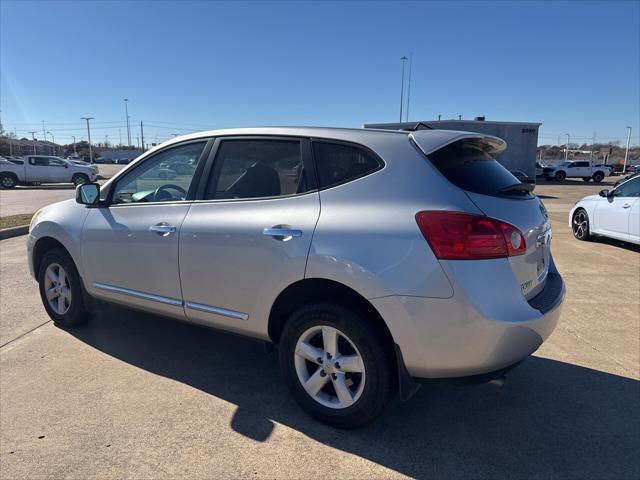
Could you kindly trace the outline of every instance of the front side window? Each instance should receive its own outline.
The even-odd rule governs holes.
[[[320,188],[326,188],[353,180],[378,170],[383,166],[382,162],[371,153],[363,149],[356,146],[338,143],[320,142],[313,142],[313,149],[319,184]]]
[[[206,193],[205,199],[251,199],[292,195],[307,192],[306,172],[303,165],[301,145],[300,141],[294,140],[231,139],[222,141],[216,154],[214,173]]]
[[[67,164],[62,160],[54,158],[49,158],[49,164],[50,166],[61,167],[65,167]]]
[[[115,186],[112,203],[117,204],[147,202],[165,202],[185,200],[197,166],[205,146],[207,142],[199,142],[180,146],[163,151],[146,160],[140,165],[120,179]]]
[[[626,182],[622,184],[614,190],[614,197],[640,197],[640,177],[637,177]]]

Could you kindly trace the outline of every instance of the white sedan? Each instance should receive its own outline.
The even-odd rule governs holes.
[[[585,241],[590,240],[595,236],[604,236],[640,245],[640,177],[634,177],[617,186],[612,190],[601,190],[598,195],[588,196],[577,202],[570,212],[569,217],[569,224],[576,238]]]

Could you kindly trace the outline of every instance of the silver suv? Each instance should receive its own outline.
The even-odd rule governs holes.
[[[77,188],[76,199],[45,207],[34,216],[28,238],[29,268],[39,284],[44,307],[57,326],[71,327],[89,318],[97,299],[248,336],[277,345],[283,375],[295,399],[311,416],[338,427],[353,429],[375,419],[395,393],[407,400],[417,389],[415,378],[496,377],[534,352],[557,325],[565,290],[550,253],[551,228],[547,213],[538,198],[494,159],[507,147],[502,139],[469,132],[426,130],[408,132],[359,129],[261,128],[204,132],[175,139],[149,151],[102,187],[88,183]]]

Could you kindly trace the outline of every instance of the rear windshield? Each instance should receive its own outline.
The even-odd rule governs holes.
[[[449,181],[460,188],[470,192],[495,196],[530,196],[528,191],[510,187],[522,183],[493,157],[493,148],[481,139],[463,139],[448,145],[427,156],[432,163]]]

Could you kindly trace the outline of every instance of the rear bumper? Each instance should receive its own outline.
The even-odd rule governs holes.
[[[410,375],[421,378],[446,378],[475,376],[502,370],[520,362],[537,350],[551,334],[557,325],[565,296],[565,287],[561,277],[552,262],[545,288],[535,297],[528,301],[522,296],[517,282],[512,278],[510,282],[505,282],[504,276],[488,270],[484,276],[462,275],[449,275],[450,279],[455,279],[454,296],[448,299],[439,299],[419,297],[391,296],[370,300],[386,321],[391,333],[401,350],[405,364]]]

